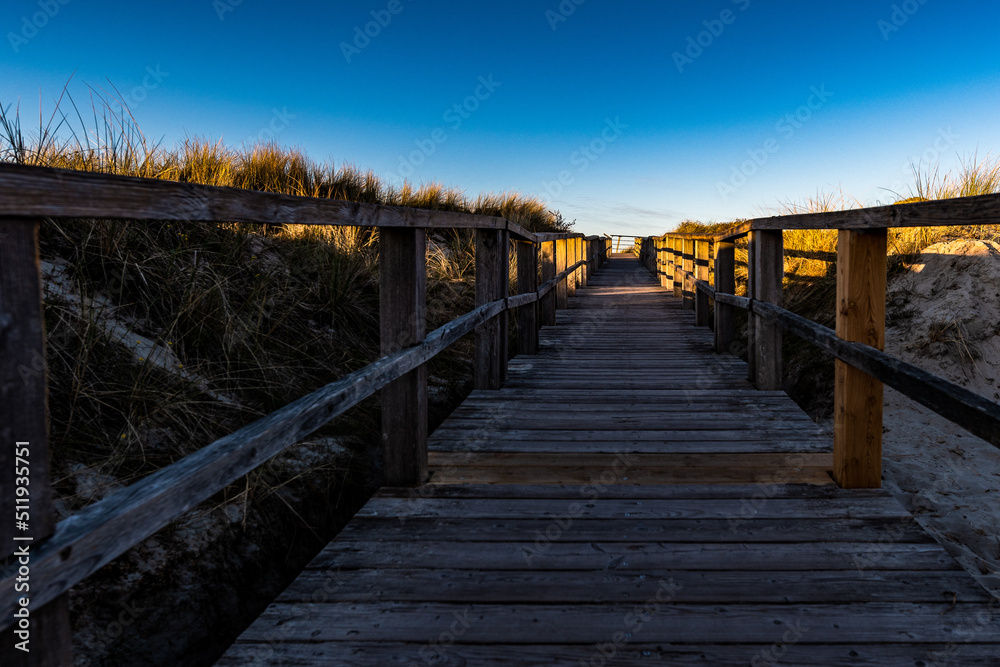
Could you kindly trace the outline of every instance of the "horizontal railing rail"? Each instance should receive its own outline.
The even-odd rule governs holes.
[[[31,614],[38,622],[33,664],[71,665],[65,593],[73,586],[200,503],[377,392],[382,391],[383,468],[386,485],[411,486],[425,482],[427,471],[426,363],[464,336],[475,333],[475,387],[499,390],[505,378],[508,353],[508,313],[516,313],[519,353],[537,354],[539,327],[555,324],[555,312],[607,260],[611,239],[574,233],[533,233],[501,217],[376,205],[0,163],[0,385],[4,400],[0,410],[0,431],[7,442],[31,439],[30,477],[37,519],[31,541]],[[42,327],[42,281],[38,256],[38,234],[42,218],[77,218],[379,227],[381,358],[206,446],[56,524],[51,506],[45,404],[47,389],[44,371],[24,379],[23,368],[44,368],[44,337]],[[474,229],[476,234],[476,309],[425,336],[426,268],[426,229]],[[14,553],[10,522],[4,521],[0,530],[0,557],[8,557],[0,573],[0,590],[13,590],[21,566]],[[0,595],[0,631],[14,626],[20,597]],[[5,446],[0,455],[0,476],[5,492],[13,487],[14,449]],[[517,294],[510,295],[509,249],[516,251]]]
[[[1000,448],[1000,407],[994,402],[885,353],[885,299],[887,275],[887,233],[889,228],[994,224],[1000,217],[1000,194],[903,204],[837,212],[801,214],[752,219],[717,234],[673,233],[642,239],[640,260],[695,313],[697,325],[714,327],[716,353],[731,354],[746,351],[750,380],[761,390],[781,389],[783,382],[782,331],[788,331],[836,358],[834,476],[839,485],[850,488],[877,487],[881,484],[883,385],[888,385],[991,444]],[[782,233],[789,230],[838,230],[838,249],[825,260],[837,262],[837,329],[831,330],[783,308],[784,249]],[[736,296],[735,241],[747,237],[747,297]],[[736,308],[749,312],[746,346],[736,342]],[[708,273],[714,266],[714,285]],[[710,317],[710,304],[714,302],[714,317]]]

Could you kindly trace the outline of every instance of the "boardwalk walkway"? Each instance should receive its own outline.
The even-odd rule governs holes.
[[[541,354],[512,360],[507,383],[500,392],[476,392],[432,435],[432,482],[418,490],[382,489],[221,659],[219,665],[740,665],[891,666],[1000,664],[1000,612],[987,593],[883,491],[841,491],[830,481],[831,443],[784,393],[752,390],[742,361],[712,354],[711,332],[693,327],[693,317],[632,258],[616,257],[560,312],[557,326],[543,329]]]

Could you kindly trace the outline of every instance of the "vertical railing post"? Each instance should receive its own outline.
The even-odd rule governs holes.
[[[747,237],[748,250],[747,259],[747,297],[751,300],[755,298],[755,287],[756,277],[758,273],[756,248],[759,235],[752,232]],[[748,381],[752,384],[756,384],[757,377],[756,350],[757,352],[755,329],[755,322],[758,317],[751,312],[748,316],[747,337],[747,351]]]
[[[683,275],[681,270],[683,269],[683,240],[676,237],[668,237],[669,245],[673,259],[675,268],[673,275],[673,290],[675,298],[683,298]]]
[[[834,448],[834,478],[842,488],[881,488],[883,408],[883,385],[879,380],[837,359],[835,363]],[[837,301],[836,334],[844,340],[861,343],[880,350],[884,350],[885,330],[887,251],[887,229],[859,231],[840,230],[838,240],[837,269]]]
[[[532,242],[517,242],[517,286],[519,295],[537,292],[538,286],[538,252],[536,244]],[[518,354],[534,355],[538,353],[538,301],[519,308],[517,312],[518,346]]]
[[[0,521],[0,560],[15,553],[32,552],[54,532],[56,515],[53,506],[49,445],[47,430],[47,372],[42,302],[42,284],[38,243],[39,220],[0,218],[0,439],[0,490],[4,515]],[[71,635],[66,594],[42,606],[32,605],[30,592],[2,592],[28,604],[17,608],[28,610],[30,625],[28,637],[15,635],[17,627],[3,631],[3,643],[0,647],[0,664],[68,667],[73,664]],[[26,528],[15,525],[15,488],[23,488],[29,493],[27,509]],[[15,642],[29,639],[27,653],[15,647]]]
[[[567,263],[566,268],[568,269],[576,264],[577,260],[577,249],[576,238],[573,237],[566,240],[567,248]],[[572,270],[569,275],[566,282],[567,286],[567,297],[574,297],[576,294],[578,270]]]
[[[562,274],[568,268],[569,254],[569,241],[565,238],[555,240],[555,270],[557,276]],[[568,304],[569,288],[570,277],[559,281],[555,290],[556,294],[556,309],[561,310],[567,308]]]
[[[426,332],[426,233],[423,229],[383,228],[379,230],[380,304],[380,343],[382,356],[422,343]],[[392,487],[415,486],[424,483],[427,472],[427,372],[425,364],[382,388],[382,434],[384,469],[384,485]]]
[[[783,306],[783,279],[784,275],[783,236],[781,231],[759,231],[750,233],[755,238],[754,247],[755,256],[754,299],[778,306]],[[754,327],[755,359],[755,385],[759,390],[769,391],[782,389],[783,379],[782,346],[782,329],[777,323],[756,315],[753,319]]]
[[[735,243],[731,240],[718,241],[716,247],[715,270],[715,288],[718,293],[735,294]],[[729,304],[725,304],[715,301],[715,349],[718,354],[733,354],[736,335],[735,307]]]
[[[674,277],[676,273],[676,268],[674,264],[674,254],[672,246],[667,237],[664,237],[663,246],[664,267],[664,272],[661,278],[661,287],[672,290]]]
[[[556,277],[555,241],[545,241],[540,244],[541,280],[543,284]],[[556,322],[555,312],[556,308],[556,289],[552,289],[540,300],[539,309],[540,326],[554,326]]]
[[[508,233],[504,230],[476,229],[476,305],[480,306],[507,297],[509,292],[509,250]],[[506,364],[507,336],[506,318],[500,315],[478,327],[475,333],[475,376],[474,385],[476,389],[497,390],[501,388]]]
[[[706,283],[709,279],[709,257],[711,242],[707,240],[702,239],[695,241],[695,278]],[[699,290],[695,287],[695,309],[697,326],[711,326],[709,304],[710,300],[707,294]]]
[[[590,268],[589,263],[588,247],[589,241],[584,237],[578,239],[579,257],[579,261],[584,262],[579,271],[579,286],[584,287],[588,284]]]
[[[683,255],[683,269],[685,273],[683,286],[683,307],[687,310],[694,310],[694,285],[690,275],[694,273],[694,241],[691,239],[682,239]]]

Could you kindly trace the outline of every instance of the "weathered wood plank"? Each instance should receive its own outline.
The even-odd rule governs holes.
[[[762,639],[759,644],[672,644],[663,642],[643,643],[645,638],[626,642],[629,637],[623,632],[618,643],[614,631],[582,644],[512,645],[508,643],[472,645],[456,644],[445,647],[444,643],[358,642],[327,641],[323,642],[242,642],[232,647],[217,665],[221,667],[241,667],[247,664],[280,664],[289,667],[306,667],[335,664],[356,667],[411,667],[415,664],[433,663],[442,667],[465,667],[469,665],[516,665],[520,667],[577,667],[581,665],[600,664],[606,667],[632,667],[650,662],[667,665],[697,665],[709,667],[748,667],[756,657],[759,665],[784,664],[800,667],[912,667],[916,665],[953,664],[960,659],[962,667],[995,667],[1000,645],[944,643],[933,644],[868,644],[850,645],[806,643],[791,645],[780,640],[787,629],[779,626],[780,632]],[[451,643],[447,634],[443,641]]]
[[[505,231],[476,230],[476,305],[480,306],[508,296],[509,287],[508,276],[508,242]],[[476,389],[496,390],[502,386],[506,367],[507,329],[500,318],[495,318],[477,327],[475,337],[474,384]]]
[[[753,299],[781,307],[783,303],[783,280],[784,276],[783,237],[781,232],[770,231],[760,232],[754,231],[751,236],[755,239],[753,246],[757,257],[753,265],[755,271]],[[764,318],[754,316],[753,320],[755,353],[754,357],[755,385],[758,389],[777,390],[783,386],[782,333],[780,326]]]
[[[12,574],[26,550],[32,568],[31,585],[35,582],[34,560],[38,557],[38,546],[55,531],[55,512],[52,502],[47,404],[47,368],[45,356],[45,335],[42,311],[42,284],[38,243],[39,219],[0,219],[0,440],[0,492],[3,515],[0,519],[0,560],[11,554],[18,554],[11,562]],[[68,666],[73,664],[67,597],[40,599],[29,590],[22,595],[15,591],[13,577],[5,577],[0,587],[5,601],[0,628],[12,625],[14,608],[21,610],[20,599],[27,599],[30,627],[23,636],[3,629],[0,660],[4,665],[45,665]],[[29,502],[24,506],[15,499],[15,486],[24,489],[30,495],[16,497]],[[30,653],[15,648],[15,643],[25,641]],[[26,521],[24,529],[16,530],[15,519]]]
[[[555,241],[547,241],[540,244],[539,255],[541,266],[541,280],[543,284],[553,280],[557,273],[555,255]],[[541,298],[539,305],[540,326],[556,326],[556,294],[550,291]]]
[[[859,585],[859,573],[847,571],[775,572],[704,572],[655,570],[642,574],[596,571],[496,571],[394,569],[390,570],[360,570],[339,576],[324,570],[307,570],[275,600],[278,605],[311,602],[316,591],[333,580],[338,602],[371,602],[376,601],[466,603],[492,604],[543,601],[547,604],[611,603],[654,600],[661,581],[684,582],[672,599],[677,604],[735,604],[758,603],[798,604],[888,602],[916,603],[969,602],[989,603],[990,596],[963,572],[949,571],[908,574],[895,572],[873,572]]]
[[[385,356],[422,343],[426,334],[426,235],[424,230],[406,229],[385,229],[379,234],[380,252],[380,338],[381,354]],[[382,410],[383,484],[390,486],[418,485],[427,478],[427,444],[428,426],[427,403],[427,367],[423,364],[382,389]]]
[[[517,285],[519,294],[535,293],[538,288],[538,252],[535,243],[517,242],[516,246],[517,252]],[[530,305],[520,307],[517,312],[518,354],[533,355],[537,354],[539,345],[538,331],[539,323],[537,302]]]
[[[244,636],[247,641],[266,640],[267,633],[279,630],[287,640],[414,641],[435,641],[459,616],[468,619],[468,626],[460,639],[462,644],[493,643],[592,643],[595,637],[614,635],[614,629],[629,630],[627,619],[631,613],[635,622],[644,609],[644,600],[610,605],[568,605],[564,606],[421,603],[343,603],[282,605],[270,606]],[[642,640],[654,642],[697,643],[758,642],[766,636],[778,641],[793,627],[811,643],[838,643],[849,635],[855,644],[880,643],[937,644],[952,641],[960,629],[982,627],[976,617],[988,610],[985,604],[913,603],[881,603],[830,605],[770,605],[762,604],[702,606],[669,602],[668,582],[662,582],[660,599],[654,598],[642,629]],[[1000,643],[1000,634],[994,626],[982,629],[978,641]]]
[[[879,380],[838,359],[835,364],[834,421],[834,475],[839,484],[846,488],[876,488],[881,487],[883,410],[883,385]],[[861,343],[879,350],[885,349],[885,333],[887,250],[887,229],[871,231],[840,231],[838,237],[836,334],[842,340]]]

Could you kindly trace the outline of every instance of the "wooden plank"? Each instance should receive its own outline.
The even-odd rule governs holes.
[[[695,240],[691,239],[681,239],[683,249],[682,262],[682,273],[689,274],[693,274],[695,261]],[[688,276],[683,276],[683,289],[682,293],[683,303],[684,310],[694,310],[694,288]]]
[[[426,333],[426,234],[424,230],[408,229],[383,229],[379,234],[380,308],[380,353],[384,356],[423,343]],[[427,444],[428,426],[427,403],[427,367],[422,365],[383,388],[381,410],[384,484],[390,486],[418,485],[427,478]]]
[[[712,242],[698,239],[695,243],[695,268],[694,272],[696,280],[706,283],[709,279],[709,264]],[[709,308],[710,298],[699,287],[695,294],[696,326],[708,327],[712,325]]]
[[[618,521],[629,519],[702,519],[737,520],[745,517],[745,509],[740,499],[651,499],[639,502],[633,500],[599,499],[600,493],[592,489],[582,495],[576,507],[568,510],[569,503],[557,500],[480,498],[469,500],[458,498],[452,499],[426,498],[415,504],[409,499],[376,497],[372,499],[357,513],[357,517],[376,516],[398,516],[403,513],[431,517],[495,518],[530,518],[540,516],[561,516],[571,512],[574,519],[600,518]],[[819,499],[773,499],[761,505],[753,516],[759,518],[797,518],[805,520],[819,518],[838,518],[850,512],[852,517],[903,518],[910,516],[894,498],[869,498],[862,504],[848,496]]]
[[[32,560],[32,600],[39,608],[207,498],[275,456],[393,381],[423,364],[503,310],[504,304],[500,301],[483,306],[428,335],[422,344],[383,358],[320,389],[154,473],[107,498],[89,506],[57,525],[55,533],[39,547]],[[15,601],[12,596],[0,596],[0,625],[12,617]],[[11,590],[15,582],[15,571],[7,567],[3,572],[0,589]]]
[[[854,518],[800,520],[796,519],[755,519],[736,521],[693,519],[663,520],[630,520],[625,531],[620,525],[612,528],[606,520],[575,519],[570,530],[560,534],[569,542],[621,542],[724,543],[737,546],[749,543],[816,543],[825,542],[884,543],[888,538],[905,543],[933,543],[933,539],[913,520]],[[388,541],[477,542],[515,542],[545,534],[552,524],[551,517],[528,519],[423,518],[409,514],[402,520],[398,517],[356,518],[337,539],[361,541],[384,540]],[[977,582],[968,578],[970,588],[977,589]],[[959,569],[954,576],[958,579],[964,577]],[[853,574],[856,582],[860,575],[856,570]],[[752,498],[747,501],[752,509]]]
[[[40,599],[33,594],[37,573],[35,566],[39,545],[55,531],[55,517],[52,495],[47,410],[47,368],[45,356],[45,335],[42,310],[42,284],[38,244],[39,219],[0,219],[0,439],[0,492],[4,514],[0,521],[0,557],[16,554],[11,560],[11,577],[4,577],[2,584],[4,607],[0,627],[4,629],[0,660],[5,665],[43,665],[70,666],[73,662],[67,596]],[[13,576],[19,563],[30,564],[32,590],[23,594],[15,592]],[[5,628],[18,622],[13,617],[15,608],[28,613],[27,626],[8,632]],[[26,521],[24,527],[16,530],[15,518]],[[15,487],[28,491],[27,497],[15,492]],[[15,648],[22,641],[28,652]],[[17,503],[16,498],[27,499],[27,505]],[[29,603],[26,607],[18,604],[23,598]]]
[[[783,250],[783,237],[781,231],[752,232],[754,251],[756,255],[754,265],[754,299],[780,307],[783,302],[783,283],[784,273]],[[764,318],[753,317],[754,337],[754,384],[759,390],[777,390],[783,387],[782,331],[779,325]]]
[[[428,643],[315,641],[299,643],[289,641],[241,642],[233,646],[217,664],[221,667],[241,667],[266,661],[291,667],[337,664],[358,667],[402,667],[429,663],[458,667],[465,665],[516,665],[522,667],[579,667],[583,665],[633,666],[651,662],[666,665],[709,665],[713,667],[748,667],[756,657],[759,665],[784,664],[800,667],[912,667],[919,665],[948,664],[949,660],[960,658],[962,667],[996,667],[995,656],[1000,650],[997,644],[938,643],[922,644],[787,644],[780,640],[787,628],[760,640],[758,644],[673,644],[662,642],[644,643],[643,639],[632,640],[623,632],[618,643],[617,626],[610,631],[582,644],[549,642],[544,645],[478,644],[453,644],[446,647],[441,641]],[[444,635],[444,641],[450,643],[450,636]]]
[[[879,380],[838,359],[835,363],[834,433],[835,480],[844,488],[878,488],[881,484],[883,385]],[[879,350],[884,349],[885,335],[887,230],[855,231],[841,230],[838,237],[836,334],[842,340],[861,343]]]
[[[220,223],[244,222],[248,223],[420,228],[465,228],[507,230],[510,223],[503,218],[446,211],[395,207],[176,182],[2,163],[0,167],[0,216],[29,216],[55,218],[84,218],[193,221]]]
[[[1000,195],[992,195],[949,199],[840,211],[753,219],[749,222],[753,230],[804,229],[873,230],[881,228],[976,225],[985,224],[1000,217]]]
[[[517,242],[516,246],[517,256],[517,286],[519,294],[535,293],[538,288],[538,266],[537,262],[538,254],[535,243]],[[530,305],[519,308],[517,312],[518,354],[533,355],[537,354],[539,346],[538,329],[538,305],[535,303]]]
[[[668,238],[675,266],[673,278],[673,289],[674,297],[679,299],[683,298],[683,279],[681,271],[683,270],[683,239],[671,234]]]
[[[428,485],[417,491],[409,488],[381,488],[373,497],[422,498],[524,498],[577,500],[588,495],[589,489],[581,490],[579,485],[522,486],[518,487],[467,484],[469,485]],[[622,485],[607,485],[600,493],[601,499],[688,499],[751,499],[763,491],[759,485],[729,486],[706,485],[649,487]],[[807,485],[775,484],[766,489],[767,498],[804,499],[825,499],[850,497],[862,504],[870,499],[885,499],[891,497],[883,490],[854,490],[846,491],[835,486],[820,487]],[[904,515],[903,520],[913,522],[912,516]]]
[[[508,296],[508,243],[505,232],[486,230],[476,230],[476,305],[480,306]],[[474,385],[476,389],[498,390],[502,385],[506,359],[507,331],[500,318],[495,318],[477,327],[475,337]]]
[[[735,243],[728,241],[717,242],[716,248],[715,269],[715,281],[716,297],[714,306],[715,318],[715,350],[717,354],[736,355],[736,320],[734,307],[719,299],[719,293],[733,294],[736,288],[735,279]]]
[[[793,543],[740,544],[738,558],[734,558],[734,545],[725,543],[668,543],[543,540],[541,548],[536,542],[537,537],[531,536],[520,542],[438,542],[430,541],[368,542],[336,541],[323,550],[311,563],[310,569],[337,568],[344,570],[369,569],[448,569],[509,571],[530,568],[537,571],[558,570],[637,572],[678,569],[694,571],[739,571],[743,572],[841,570],[858,574],[859,567],[865,572],[892,571],[913,573],[925,571],[962,570],[938,544],[895,543],[891,549],[873,543]],[[412,515],[402,514],[399,520],[409,520]]]
[[[658,468],[638,467],[630,468],[619,478],[611,478],[609,468],[567,465],[559,466],[534,465],[525,467],[471,465],[432,470],[429,482],[437,484],[476,483],[487,484],[600,484],[609,480],[621,483],[640,485],[685,484],[741,484],[752,483],[769,484],[775,479],[776,471],[770,467],[729,466]],[[780,476],[785,482],[822,485],[834,483],[831,474],[832,464],[820,467],[804,467],[782,472]]]
[[[541,282],[545,283],[555,278],[557,273],[555,259],[555,241],[547,241],[540,244],[539,256],[541,264]],[[556,296],[555,292],[550,292],[541,298],[539,305],[539,312],[540,326],[556,326]]]
[[[567,270],[569,263],[569,254],[568,241],[564,239],[555,241],[555,266],[557,277]],[[567,280],[560,280],[557,284],[555,291],[556,293],[556,309],[557,311],[566,309],[568,304],[569,288]]]
[[[592,643],[594,638],[613,634],[612,628],[628,629],[624,619],[643,610],[642,601],[603,605],[458,604],[409,602],[300,604],[270,606],[244,636],[246,640],[266,640],[268,633],[280,631],[286,640],[309,641],[347,640],[354,641],[434,641],[459,615],[470,620],[459,641],[464,644],[497,643]],[[669,595],[659,598],[641,629],[644,642],[695,643],[760,642],[762,637],[774,637],[777,642],[791,628],[799,628],[800,638],[808,634],[808,643],[839,643],[848,635],[856,644],[877,643],[939,644],[953,641],[959,629],[983,627],[978,618],[987,611],[986,604],[958,604],[949,610],[949,603],[878,603],[794,605],[696,605],[673,603]],[[977,637],[980,642],[1000,642],[1000,635],[994,627],[985,627]]]
[[[377,601],[500,604],[542,599],[548,604],[609,603],[654,600],[661,581],[684,582],[672,597],[675,604],[741,604],[754,603],[799,604],[887,602],[915,603],[940,603],[946,601],[989,603],[989,595],[963,572],[923,572],[913,577],[898,573],[872,572],[860,587],[857,571],[765,572],[701,572],[656,570],[641,574],[598,571],[495,571],[392,569],[352,571],[351,575],[337,578],[336,593],[338,602],[370,602]],[[331,579],[329,571],[307,570],[276,599],[276,604],[309,603],[315,592]]]

